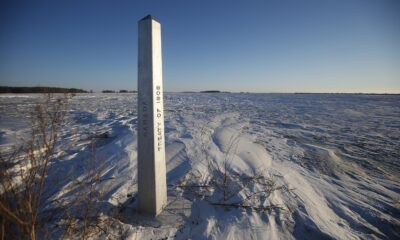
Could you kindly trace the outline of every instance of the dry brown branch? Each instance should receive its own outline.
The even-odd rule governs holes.
[[[65,230],[61,238],[66,239],[74,238],[85,239],[91,238],[100,232],[106,233],[107,227],[106,221],[101,219],[101,208],[100,204],[103,197],[107,190],[107,186],[101,186],[101,183],[107,180],[111,180],[114,178],[104,179],[101,178],[105,172],[105,168],[103,164],[96,155],[96,139],[92,139],[91,146],[91,152],[90,156],[87,160],[86,163],[84,176],[80,179],[76,179],[73,184],[69,187],[69,191],[74,191],[73,197],[66,202],[60,202],[59,205],[65,209],[65,213],[61,218],[65,220],[63,225],[64,225]]]
[[[0,153],[0,163],[3,167],[0,170],[1,189],[0,190],[0,222],[2,231],[1,238],[24,238],[35,239],[39,231],[42,236],[47,236],[47,231],[38,217],[43,203],[43,194],[48,167],[50,162],[53,158],[57,144],[58,134],[66,115],[68,106],[69,95],[57,98],[50,94],[37,101],[31,119],[31,130],[30,139],[25,141],[22,146],[12,153]]]

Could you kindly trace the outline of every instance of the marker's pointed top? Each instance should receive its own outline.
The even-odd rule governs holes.
[[[139,21],[141,21],[150,19],[158,22],[158,20],[153,17],[153,16],[149,14],[149,15],[146,16]]]

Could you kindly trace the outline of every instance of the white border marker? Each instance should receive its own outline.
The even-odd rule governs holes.
[[[161,30],[161,24],[154,19],[150,14],[139,21],[138,56],[138,134],[138,184],[139,212],[146,214],[156,216],[160,213],[167,202],[166,172],[165,153],[164,124],[163,97],[162,70]]]

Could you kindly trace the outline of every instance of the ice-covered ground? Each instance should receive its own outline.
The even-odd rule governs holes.
[[[135,213],[137,162],[137,125],[136,94],[79,94],[72,99],[66,125],[62,132],[58,155],[51,165],[48,178],[51,183],[46,191],[48,199],[68,197],[68,187],[74,179],[83,178],[93,151],[90,144],[93,138],[98,139],[96,145],[96,158],[105,168],[101,183],[106,191],[101,207],[104,214],[116,219],[106,235],[117,238],[140,239],[158,239],[168,237],[180,239],[331,239],[400,239],[400,96],[301,94],[228,94],[173,93],[165,95],[165,133],[170,206],[156,221],[143,219]],[[274,178],[278,185],[285,185],[290,191],[274,191],[266,202],[281,207],[264,212],[245,209],[211,205],[206,201],[178,193],[176,186],[183,183],[194,174],[208,175],[207,161],[222,162],[229,157],[230,171],[251,176],[262,172]],[[29,132],[29,114],[38,95],[0,95],[0,145],[2,151],[7,151]],[[120,214],[119,218],[114,215],[116,209]]]

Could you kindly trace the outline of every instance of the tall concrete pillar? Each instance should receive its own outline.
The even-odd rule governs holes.
[[[165,153],[164,126],[163,95],[162,72],[161,30],[161,24],[150,15],[148,15],[139,21],[138,56],[138,134],[138,184],[139,212],[154,216],[160,213],[167,202],[166,172]]]

